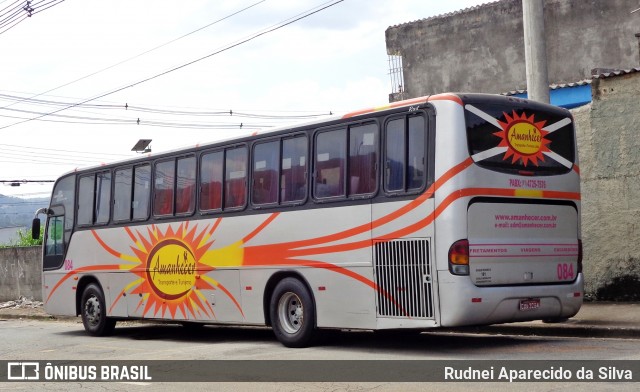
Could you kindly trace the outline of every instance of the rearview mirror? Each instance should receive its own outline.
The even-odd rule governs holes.
[[[40,236],[40,229],[41,223],[39,218],[34,218],[32,222],[32,226],[31,231],[32,235],[32,239],[38,239]]]

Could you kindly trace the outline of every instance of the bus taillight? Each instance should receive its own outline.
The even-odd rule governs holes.
[[[469,275],[469,243],[467,239],[463,239],[457,241],[452,244],[450,248],[448,253],[449,265],[449,269],[452,274],[457,275]]]

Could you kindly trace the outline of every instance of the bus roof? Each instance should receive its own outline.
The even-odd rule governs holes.
[[[145,153],[138,157],[133,157],[101,164],[82,167],[78,167],[63,174],[59,177],[78,172],[94,170],[102,167],[127,163],[132,163],[138,161],[145,160],[154,156],[161,156],[193,149],[212,147],[227,142],[241,139],[253,136],[275,133],[293,128],[307,127],[341,119],[347,119],[359,116],[392,109],[415,105],[419,105],[434,101],[446,100],[455,102],[462,105],[462,101],[458,94],[448,93],[431,95],[399,101],[379,106],[372,107],[354,111],[341,115],[331,115],[315,120],[278,127],[272,129],[255,131],[251,134],[230,137],[208,142],[200,143],[193,145],[188,145],[170,150],[166,150],[159,153]]]

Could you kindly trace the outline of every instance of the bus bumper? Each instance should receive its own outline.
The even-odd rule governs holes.
[[[577,314],[583,302],[584,293],[583,288],[583,273],[579,274],[576,280],[567,284],[550,285],[479,287],[474,285],[467,276],[461,277],[452,275],[447,271],[439,271],[440,297],[441,306],[440,311],[441,326],[448,327],[471,325],[479,325],[536,320],[569,318]],[[532,303],[537,306],[523,306]],[[447,290],[448,285],[454,290]]]

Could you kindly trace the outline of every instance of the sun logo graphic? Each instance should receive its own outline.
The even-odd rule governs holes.
[[[119,258],[134,262],[134,264],[120,266],[139,277],[125,287],[121,292],[141,296],[138,307],[142,309],[142,314],[146,317],[169,316],[174,319],[179,313],[184,318],[200,317],[215,318],[213,307],[206,300],[203,290],[220,290],[231,299],[241,314],[243,313],[238,301],[224,285],[206,274],[216,269],[215,261],[205,262],[207,253],[214,256],[220,252],[212,252],[210,248],[214,241],[210,238],[221,220],[217,220],[215,224],[207,225],[201,230],[189,226],[188,222],[181,223],[176,230],[169,224],[163,231],[153,224],[146,232],[125,228],[135,245],[130,247],[134,256],[119,254]],[[100,241],[102,246],[109,249],[104,242]],[[113,254],[118,253],[110,249]]]
[[[187,245],[175,239],[167,239],[157,244],[151,251],[147,259],[147,281],[154,292],[158,295],[171,300],[183,297],[194,287],[196,279],[196,262],[194,254]]]
[[[502,139],[498,147],[507,147],[503,160],[512,159],[512,164],[521,159],[525,168],[530,162],[537,166],[539,161],[544,162],[544,152],[550,152],[548,145],[552,142],[544,137],[550,132],[543,130],[546,120],[536,122],[533,115],[527,117],[524,111],[520,116],[513,110],[511,117],[508,113],[503,113],[506,121],[496,120],[502,130],[493,134]]]

